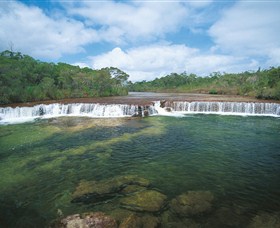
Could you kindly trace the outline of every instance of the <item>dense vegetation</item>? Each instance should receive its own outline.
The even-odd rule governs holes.
[[[0,54],[0,104],[5,104],[9,103],[55,99],[89,97],[94,97],[120,95],[126,95],[128,92],[126,86],[128,75],[122,71],[116,68],[106,68],[99,70],[93,70],[89,68],[83,68],[63,63],[56,64],[43,62],[36,60],[31,57],[17,52],[5,51]]]
[[[198,77],[197,75],[184,73],[180,74],[174,73],[161,78],[157,78],[151,81],[144,81],[133,83],[129,83],[128,87],[130,91],[144,91],[167,92],[192,92],[199,93],[222,94],[243,95],[256,97],[262,99],[276,99],[280,100],[280,67],[276,68],[273,67],[267,70],[259,70],[255,72],[246,72],[235,74],[222,73],[216,72],[207,77]]]
[[[64,63],[55,64],[38,61],[27,55],[24,55],[18,52],[5,51],[0,54],[0,104],[5,104],[18,102],[37,101],[51,99],[76,98],[87,97],[98,97],[122,95],[127,95],[128,91],[134,91],[173,92],[186,92],[201,93],[241,95],[252,96],[263,99],[276,99],[280,100],[280,67],[272,67],[266,70],[259,70],[255,72],[245,72],[236,74],[222,73],[216,72],[207,77],[199,77],[194,74],[180,73],[182,74],[173,73],[164,77],[158,78],[151,81],[131,82],[127,82],[129,76],[125,72],[113,67],[96,70],[88,68],[82,68]]]

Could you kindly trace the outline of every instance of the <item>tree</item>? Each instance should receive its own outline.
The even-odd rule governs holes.
[[[20,53],[12,52],[8,50],[0,53],[0,104],[4,104],[13,102],[38,101],[36,100],[52,99],[76,97],[111,96],[114,95],[123,95],[127,94],[127,90],[126,86],[128,75],[124,72],[116,68],[107,68],[100,70],[95,70],[88,68],[82,68],[64,63],[59,63],[57,64],[38,61],[27,55],[23,55]]]

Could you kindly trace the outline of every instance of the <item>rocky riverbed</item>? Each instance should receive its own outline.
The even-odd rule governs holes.
[[[72,203],[89,205],[94,208],[94,205],[98,205],[102,204],[104,211],[92,211],[85,213],[69,215],[64,216],[62,211],[59,211],[57,220],[51,222],[50,227],[57,228],[136,228],[154,228],[161,227],[165,228],[188,227],[194,228],[205,227],[237,227],[260,228],[266,227],[277,228],[280,226],[280,213],[271,213],[259,212],[257,215],[250,217],[249,213],[244,209],[233,206],[231,208],[219,207],[213,194],[209,191],[204,190],[190,191],[183,193],[170,200],[161,190],[156,188],[149,180],[135,175],[129,175],[127,176],[119,176],[109,179],[98,181],[91,181],[81,180],[72,194]]]

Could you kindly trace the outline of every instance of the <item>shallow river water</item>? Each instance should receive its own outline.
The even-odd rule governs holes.
[[[100,182],[121,176],[134,175],[149,180],[152,188],[167,196],[166,206],[152,215],[158,218],[162,227],[183,227],[191,222],[194,227],[246,227],[264,214],[270,219],[279,219],[280,203],[280,118],[209,115],[196,114],[179,117],[156,116],[145,118],[126,118],[94,119],[83,117],[65,117],[41,120],[30,123],[0,126],[0,227],[46,227],[53,220],[60,216],[91,211],[102,211],[116,218],[119,223],[121,222],[117,215],[119,210],[130,212],[119,205],[122,196],[117,196],[109,200],[102,201],[97,204],[92,202],[82,203],[73,202],[73,193],[81,181],[95,181]],[[214,198],[207,212],[185,217],[171,210],[170,202],[176,197],[189,191],[210,191]]]

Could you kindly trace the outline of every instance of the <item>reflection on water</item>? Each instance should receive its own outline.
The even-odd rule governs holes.
[[[280,123],[277,118],[206,115],[196,115],[183,118],[165,117],[153,117],[136,119],[117,119],[59,118],[18,125],[0,126],[0,143],[1,147],[0,158],[0,227],[43,227],[59,217],[77,213],[101,211],[113,217],[122,227],[132,221],[140,227],[144,224],[157,225],[161,227],[260,227],[279,224],[280,200],[280,143]]]

